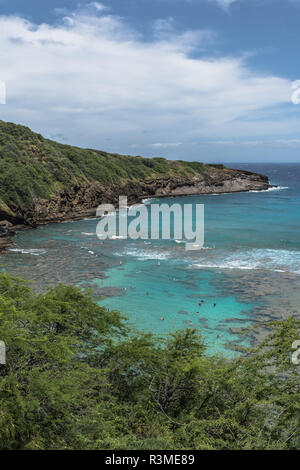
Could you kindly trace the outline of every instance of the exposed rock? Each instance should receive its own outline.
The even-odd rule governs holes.
[[[190,179],[177,177],[161,177],[143,181],[129,182],[122,186],[116,185],[105,186],[101,184],[95,183],[89,185],[77,186],[70,190],[59,193],[55,198],[38,200],[34,206],[24,216],[24,223],[33,226],[55,222],[79,219],[96,216],[96,208],[103,203],[110,203],[118,207],[119,195],[127,196],[129,204],[137,203],[147,198],[160,197],[166,197],[234,192],[243,192],[251,190],[264,190],[270,187],[267,176],[238,170],[224,169],[211,169],[199,174]]]
[[[24,212],[16,210],[14,218],[2,211],[0,215],[0,236],[2,249],[13,244],[8,237],[14,236],[15,230],[38,227],[45,224],[96,217],[96,208],[103,203],[113,204],[117,209],[120,195],[128,197],[128,204],[140,203],[143,199],[159,197],[176,197],[180,196],[237,192],[244,192],[252,190],[264,190],[270,188],[268,178],[262,175],[245,171],[224,168],[220,169],[207,166],[207,169],[190,178],[177,176],[161,176],[144,180],[130,181],[122,185],[106,185],[94,182],[89,184],[85,183],[81,186],[77,185],[68,190],[61,191],[54,197],[47,199],[36,199],[34,205]],[[5,242],[2,237],[6,238]]]
[[[1,234],[0,237],[0,252],[4,251],[8,248],[13,247],[13,241],[8,237],[1,237]]]
[[[13,242],[10,237],[14,236],[15,232],[12,228],[12,223],[9,222],[5,220],[1,220],[3,221],[0,221],[0,252],[3,251],[8,248],[13,246]]]
[[[6,220],[1,220],[0,223],[0,230],[1,232],[2,228],[4,229],[8,229],[14,225],[10,222]]]
[[[120,194],[128,197],[128,204],[139,203],[145,198],[158,197],[175,197],[179,196],[235,192],[266,189],[270,187],[267,177],[252,172],[229,169],[219,164],[205,164],[201,162],[171,161],[161,158],[145,158],[138,156],[111,154],[100,150],[86,149],[58,143],[33,132],[27,127],[5,122],[0,120],[0,129],[2,137],[0,144],[1,155],[6,158],[6,164],[2,169],[2,178],[0,204],[1,237],[10,237],[16,229],[32,228],[43,224],[74,220],[96,216],[96,208],[102,203],[109,203],[117,207]]]

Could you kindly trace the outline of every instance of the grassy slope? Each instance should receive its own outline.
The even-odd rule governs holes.
[[[190,177],[197,173],[205,170],[206,165],[198,162],[170,161],[160,158],[147,159],[140,157],[123,156],[96,150],[86,149],[61,144],[44,138],[39,134],[32,132],[29,128],[11,123],[0,121],[0,209],[13,215],[14,209],[26,210],[36,199],[50,197],[62,189],[66,189],[77,184],[81,185],[91,182],[99,182],[104,184],[121,183],[130,180],[147,179],[165,175]]]

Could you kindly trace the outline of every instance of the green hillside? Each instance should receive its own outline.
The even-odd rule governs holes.
[[[97,182],[109,185],[114,184],[119,184],[129,181],[143,180],[164,175],[190,177],[206,168],[204,164],[197,162],[169,161],[162,158],[149,159],[108,153],[102,151],[75,147],[58,143],[33,132],[27,127],[0,121],[0,210],[13,214],[14,209],[25,210],[33,204],[38,198],[48,198],[60,191],[78,184],[82,185],[91,182]]]

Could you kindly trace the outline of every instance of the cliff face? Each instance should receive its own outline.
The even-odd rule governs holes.
[[[95,216],[96,207],[102,203],[118,204],[119,195],[127,195],[129,204],[139,202],[145,198],[235,192],[266,189],[270,187],[267,177],[253,173],[225,168],[221,165],[208,165],[198,162],[170,161],[160,158],[150,159],[112,154],[99,151],[68,146],[46,139],[25,127],[0,121],[0,250],[12,245],[11,237],[16,229],[33,227],[51,222],[58,222]]]
[[[26,223],[34,226],[51,222],[58,222],[96,216],[97,205],[104,203],[111,203],[118,207],[119,195],[127,196],[129,204],[140,202],[144,199],[156,197],[170,197],[192,195],[237,192],[268,189],[270,186],[267,177],[258,174],[229,169],[217,170],[210,170],[188,179],[181,177],[159,177],[145,181],[134,181],[121,185],[110,185],[92,184],[81,187],[75,187],[68,191],[60,193],[56,197],[49,199],[40,199],[31,211],[26,214]]]
[[[12,224],[6,221],[1,221],[0,224],[0,252],[8,248],[13,246],[13,242],[12,242],[11,238],[15,233],[15,231],[11,229],[12,225]]]

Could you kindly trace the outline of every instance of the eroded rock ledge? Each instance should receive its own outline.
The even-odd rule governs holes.
[[[71,220],[77,220],[88,217],[95,217],[97,206],[102,203],[111,203],[117,206],[119,195],[127,196],[129,205],[140,202],[144,199],[155,197],[172,197],[220,193],[243,192],[254,190],[265,190],[271,187],[267,176],[250,172],[224,168],[226,169],[212,169],[189,178],[164,176],[142,181],[131,181],[121,185],[105,185],[98,183],[85,184],[81,186],[77,185],[66,191],[61,192],[51,199],[40,199],[25,213],[17,213],[15,218],[3,213],[0,216],[0,251],[13,245],[11,238],[17,229],[31,228],[46,224]]]

